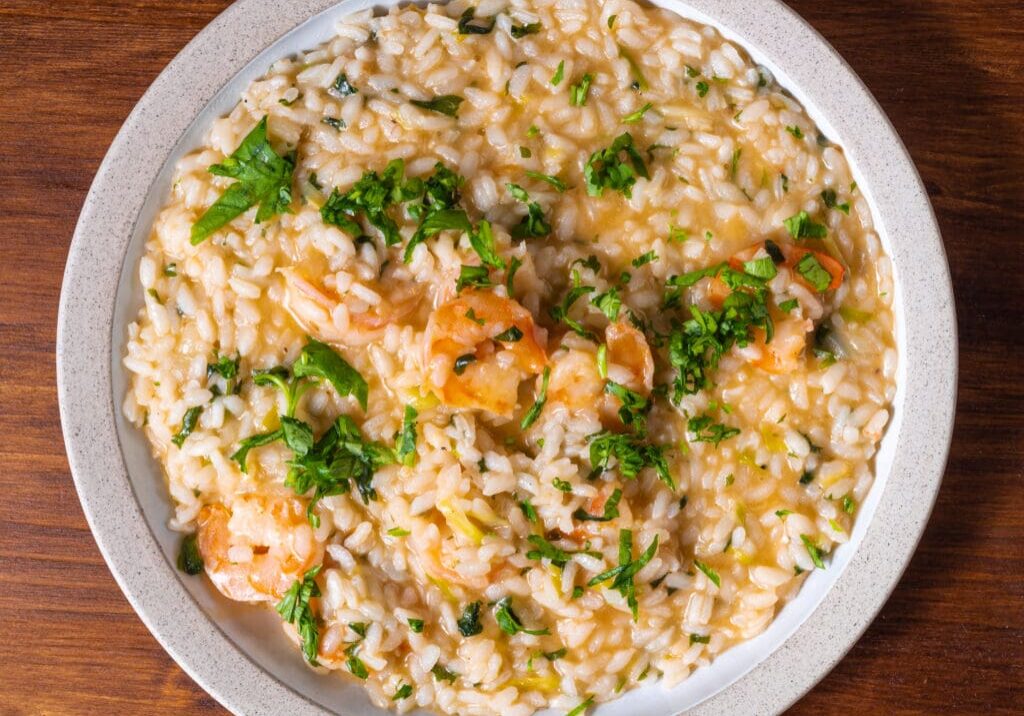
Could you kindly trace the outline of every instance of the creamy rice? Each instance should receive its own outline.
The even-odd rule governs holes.
[[[891,268],[841,149],[820,134],[801,106],[740,48],[707,27],[625,1],[483,1],[468,21],[463,2],[348,17],[326,45],[274,63],[228,116],[213,122],[205,145],[180,161],[169,201],[155,222],[138,273],[146,302],[129,331],[125,363],[132,377],[123,412],[147,433],[176,507],[172,527],[187,534],[184,566],[199,569],[229,598],[281,607],[284,628],[317,669],[360,679],[380,707],[445,713],[526,715],[548,706],[569,711],[613,698],[643,682],[672,686],[728,648],[763,631],[779,609],[850,534],[858,506],[871,488],[874,455],[888,420],[896,370]],[[263,119],[286,192],[266,217],[251,208],[193,245],[196,223],[237,180],[207,171],[230,156]],[[397,224],[392,247],[366,211],[331,212],[369,171],[372,185],[397,158],[406,179],[440,177],[438,163],[464,179],[449,210],[466,216],[405,252],[432,206],[416,182],[399,183],[386,215]],[[370,471],[360,476],[340,461],[325,483],[298,479],[316,451],[286,427],[321,438],[339,418],[355,431],[345,455]],[[637,151],[605,156],[628,180],[602,179],[600,153],[626,132]],[[356,380],[338,378],[335,359],[313,357],[318,345],[347,362],[367,384],[365,410]],[[486,223],[493,233],[492,267],[481,267]],[[464,266],[476,267],[477,284],[456,288]],[[280,366],[285,392],[260,372]],[[244,440],[271,434],[238,460]],[[701,330],[714,338],[707,351],[693,347]],[[727,314],[740,298],[754,313]],[[623,450],[602,462],[601,444]]]

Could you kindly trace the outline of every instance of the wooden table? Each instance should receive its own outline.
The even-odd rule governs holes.
[[[866,82],[894,122],[924,177],[939,218],[956,286],[961,348],[960,406],[950,463],[934,515],[911,566],[882,613],[844,661],[794,708],[793,714],[1024,713],[1024,300],[1024,4],[1019,0],[879,0],[845,3],[794,0],[790,3],[829,39]],[[180,48],[227,4],[227,0],[84,0],[59,5],[28,0],[2,0],[0,12],[0,430],[0,714],[144,714],[225,713],[168,658],[133,612],[103,564],[80,509],[62,447],[54,381],[54,334],[62,270],[75,221],[95,170],[124,118],[149,84]]]

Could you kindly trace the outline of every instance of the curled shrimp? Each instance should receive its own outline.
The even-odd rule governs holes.
[[[282,269],[286,288],[284,305],[293,318],[306,332],[324,342],[352,346],[364,345],[380,338],[387,326],[410,315],[417,307],[418,293],[415,289],[401,284],[387,296],[381,296],[378,303],[371,305],[351,294],[340,296],[303,278],[295,269]]]
[[[230,508],[220,503],[203,506],[198,518],[197,544],[207,575],[222,594],[232,600],[248,602],[276,601],[303,574],[323,559],[324,547],[316,538],[307,521],[303,505],[293,497],[254,496],[237,499]]]
[[[540,373],[548,362],[543,346],[544,332],[535,326],[532,315],[516,301],[490,292],[466,290],[460,296],[434,309],[426,325],[425,365],[428,384],[444,404],[451,407],[481,409],[510,418],[516,406],[520,381]]]
[[[579,349],[558,352],[553,359],[549,396],[551,401],[573,409],[596,407],[605,426],[621,425],[617,413],[622,404],[618,398],[605,392],[606,381],[600,376],[596,355],[591,351]],[[652,352],[643,333],[625,322],[616,322],[608,325],[605,331],[605,341],[607,348],[607,378],[645,396],[649,395],[653,387],[654,363]]]

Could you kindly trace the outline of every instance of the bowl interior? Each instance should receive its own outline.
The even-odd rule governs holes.
[[[217,92],[177,140],[148,190],[140,211],[135,216],[114,299],[109,359],[113,418],[130,485],[150,532],[172,572],[180,537],[166,527],[172,512],[161,469],[152,457],[144,435],[125,421],[119,408],[127,387],[127,376],[121,362],[126,343],[126,327],[135,317],[143,301],[136,271],[152,222],[168,196],[174,166],[179,158],[200,144],[213,119],[230,111],[246,84],[263,74],[274,59],[313,47],[330,38],[337,18],[376,4],[365,0],[346,0],[310,18],[269,45]],[[726,652],[671,691],[655,686],[636,690],[598,709],[600,714],[669,714],[688,709],[736,681],[775,651],[809,617],[843,573],[868,531],[892,469],[903,424],[907,371],[905,299],[900,261],[895,266],[897,341],[900,358],[892,420],[876,457],[876,481],[858,516],[850,542],[835,550],[828,570],[812,572],[796,598],[786,605],[763,634]],[[203,580],[179,575],[179,582],[207,617],[209,630],[219,630],[249,659],[282,684],[330,711],[353,715],[377,713],[360,686],[346,679],[315,674],[304,666],[298,652],[281,631],[278,618],[268,610],[228,602]],[[846,142],[829,117],[786,71],[785,58],[764,55],[742,30],[720,21],[720,16],[738,17],[736,3],[663,1],[655,3],[686,17],[715,26],[726,37],[737,42],[779,79],[804,105],[823,132],[845,148],[859,186],[874,208],[880,187],[872,184],[872,176],[861,173],[860,154],[869,147]],[[895,255],[885,215],[875,214],[876,228],[891,256]]]

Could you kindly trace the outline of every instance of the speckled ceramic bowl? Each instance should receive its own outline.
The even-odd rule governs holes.
[[[227,603],[199,580],[181,579],[173,565],[177,536],[165,527],[171,511],[162,476],[143,435],[125,422],[119,409],[127,380],[121,364],[126,327],[143,301],[134,275],[152,219],[167,195],[174,163],[198,143],[214,118],[228,112],[244,87],[277,58],[318,44],[330,37],[335,18],[375,3],[364,0],[240,0],[205,28],[169,65],[130,114],[102,164],[83,208],[66,265],[56,344],[61,415],[69,460],[85,514],[113,575],[147,627],[187,673],[230,710],[240,714],[335,713],[354,716],[378,713],[357,683],[334,676],[320,676],[305,667],[269,612]],[[815,571],[763,635],[734,648],[671,691],[652,684],[597,709],[599,715],[764,714],[779,712],[817,682],[857,640],[893,589],[916,547],[940,484],[952,431],[957,373],[955,313],[948,269],[938,229],[925,190],[898,136],[867,90],[831,46],[778,0],[661,0],[658,4],[718,28],[724,36],[741,44],[802,102],[818,125],[845,148],[860,188],[872,205],[876,226],[895,267],[897,336],[900,358],[894,414],[877,459],[877,479],[858,517],[851,541],[835,552],[828,570]]]

